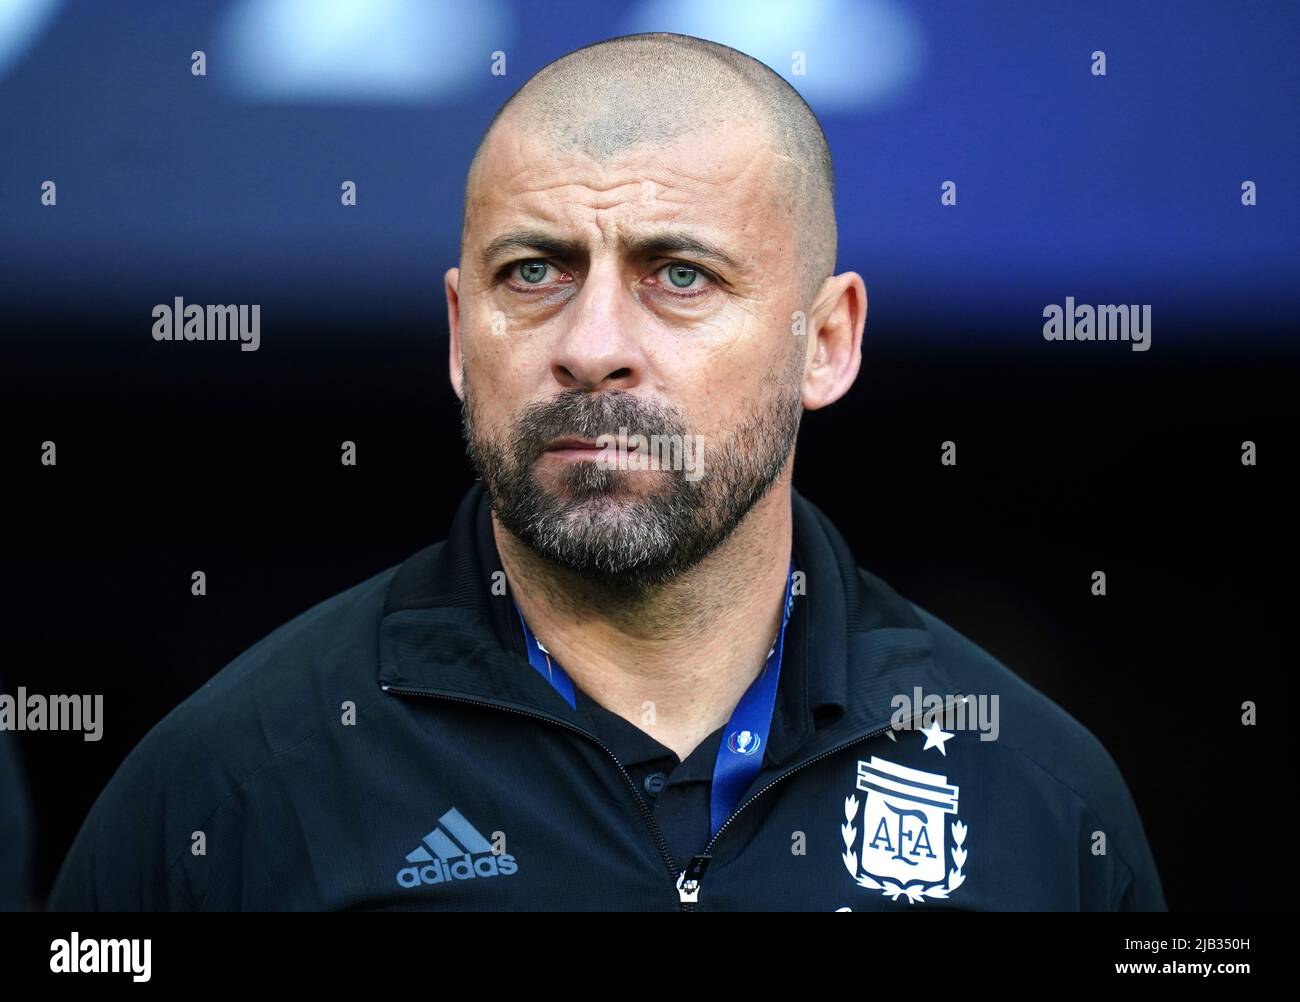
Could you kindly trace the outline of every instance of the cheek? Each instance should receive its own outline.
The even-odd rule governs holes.
[[[477,433],[498,437],[508,429],[515,405],[512,401],[522,400],[522,393],[516,389],[508,368],[503,362],[499,348],[489,347],[466,352],[465,363],[466,386],[472,403],[473,418]]]
[[[494,405],[502,399],[518,399],[525,395],[524,383],[529,367],[530,345],[508,332],[504,316],[498,309],[483,309],[475,316],[473,325],[464,329],[462,340],[462,356],[476,399]]]
[[[730,434],[738,424],[751,420],[755,411],[763,412],[778,393],[790,362],[790,352],[803,350],[807,341],[791,332],[789,318],[764,311],[761,317],[752,311],[745,318],[731,317],[726,328],[697,332],[698,336],[680,337],[656,349],[651,359],[651,371],[655,373],[653,393],[673,402],[693,432],[713,436]]]
[[[731,437],[738,426],[749,421],[755,408],[762,410],[774,388],[756,377],[753,372],[738,371],[733,373],[716,373],[700,387],[691,389],[689,397],[678,397],[678,405],[686,416],[687,425],[692,433],[704,435],[706,440],[721,441]]]
[[[744,336],[736,338],[711,353],[707,361],[711,394],[741,404],[748,398],[765,397],[774,392],[790,364],[791,352],[802,348],[805,342],[780,325],[782,320],[754,322]]]
[[[480,364],[500,364],[508,350],[508,318],[491,296],[479,298],[471,314],[466,316],[463,328],[463,350],[467,357]]]

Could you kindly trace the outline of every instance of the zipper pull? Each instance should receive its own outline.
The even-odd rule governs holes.
[[[676,885],[679,892],[679,898],[682,903],[693,903],[698,902],[699,886],[711,860],[711,856],[707,854],[701,854],[693,857],[679,877]]]

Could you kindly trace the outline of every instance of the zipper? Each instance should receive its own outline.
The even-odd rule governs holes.
[[[618,767],[634,796],[638,808],[654,839],[670,879],[674,880],[678,893],[680,910],[693,911],[693,906],[688,907],[688,903],[695,901],[681,888],[687,871],[677,876],[676,866],[666,841],[651,812],[638,790],[635,781],[609,747],[596,736],[566,721],[553,717],[495,703],[413,689],[398,688],[381,682],[381,689],[387,693],[441,699],[515,713],[563,727],[592,741],[604,750]],[[699,870],[702,877],[703,868]]]
[[[703,851],[692,858],[678,880],[678,887],[683,903],[683,910],[694,911],[704,873],[712,859],[712,849],[722,834],[747,807],[778,783],[806,767],[864,741],[877,737],[890,729],[889,724],[874,731],[858,736],[813,757],[784,773],[779,774],[736,809],[712,837]],[[688,901],[692,907],[685,907]]]

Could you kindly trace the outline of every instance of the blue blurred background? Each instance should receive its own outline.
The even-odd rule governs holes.
[[[441,317],[440,274],[456,258],[463,175],[474,145],[494,111],[532,72],[566,51],[610,35],[663,28],[716,39],[763,59],[798,87],[824,122],[839,173],[840,267],[862,272],[872,298],[871,340],[989,341],[1013,346],[1041,338],[1041,308],[1071,295],[1080,303],[1151,303],[1159,350],[1211,343],[1291,344],[1300,297],[1300,127],[1299,5],[1293,2],[926,2],[847,0],[511,4],[501,0],[216,0],[168,4],[6,0],[0,4],[0,263],[9,299],[36,306],[74,296],[103,310],[184,296],[194,302],[251,302],[329,317],[365,313],[376,337],[410,335],[393,317]],[[337,198],[343,178],[358,182],[360,211],[345,211]],[[58,212],[39,205],[39,183],[58,181]],[[958,208],[938,203],[944,180],[958,182]],[[1243,180],[1258,184],[1258,206],[1240,205]],[[207,53],[207,76],[189,74],[193,50]],[[1090,53],[1106,52],[1107,76],[1090,74]],[[494,50],[508,54],[506,76],[489,73]],[[790,74],[794,50],[806,53],[806,76]]]
[[[861,272],[871,295],[861,375],[843,401],[802,419],[794,485],[836,522],[864,566],[989,650],[1095,732],[1120,766],[1142,813],[1172,909],[1283,909],[1264,864],[1217,866],[1201,806],[1228,788],[1239,803],[1273,804],[1294,685],[1297,421],[1300,200],[1300,4],[1293,2],[765,2],[507,3],[502,0],[201,0],[117,3],[0,0],[0,488],[6,507],[0,667],[10,688],[105,695],[105,739],[26,733],[0,747],[0,853],[30,841],[31,862],[0,859],[0,910],[6,875],[29,874],[29,903],[39,906],[89,806],[140,736],[236,655],[299,612],[439,539],[471,478],[448,377],[443,272],[457,260],[464,172],[490,116],[533,71],[572,49],[620,33],[672,29],[732,44],[787,74],[793,51],[806,53],[807,75],[789,77],[822,118],[837,166],[841,269]],[[179,296],[188,302],[260,304],[261,349],[154,343],[151,308]],[[1152,348],[1043,341],[1043,308],[1070,296],[1080,303],[1152,305]],[[1240,704],[1249,698],[1272,726],[1241,727]],[[195,601],[188,588],[194,568],[208,573],[209,595]],[[340,441],[358,443],[358,467],[340,467]],[[939,466],[942,441],[957,441],[959,466]],[[357,182],[358,206],[340,206],[341,181]],[[44,440],[58,442],[58,467],[39,464]],[[58,206],[40,205],[42,181],[58,182]],[[1109,574],[1106,599],[1088,590],[1095,569]],[[957,182],[958,206],[940,206],[940,185]],[[1244,440],[1258,444],[1259,466],[1240,464]],[[1258,206],[1240,204],[1244,180],[1258,185]],[[1107,53],[1106,77],[1089,72],[1096,49]],[[207,76],[190,74],[193,51],[206,53]],[[495,50],[507,54],[507,75],[490,74]]]

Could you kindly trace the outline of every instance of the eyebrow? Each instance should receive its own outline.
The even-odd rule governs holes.
[[[711,260],[729,268],[739,268],[738,262],[717,245],[686,232],[662,229],[622,237],[619,242],[620,249],[625,253],[637,256],[647,256],[682,253]],[[577,260],[588,252],[583,241],[557,237],[543,230],[533,229],[514,229],[494,238],[484,249],[481,260],[485,269],[490,270],[494,260],[509,250],[523,250],[562,260]]]

